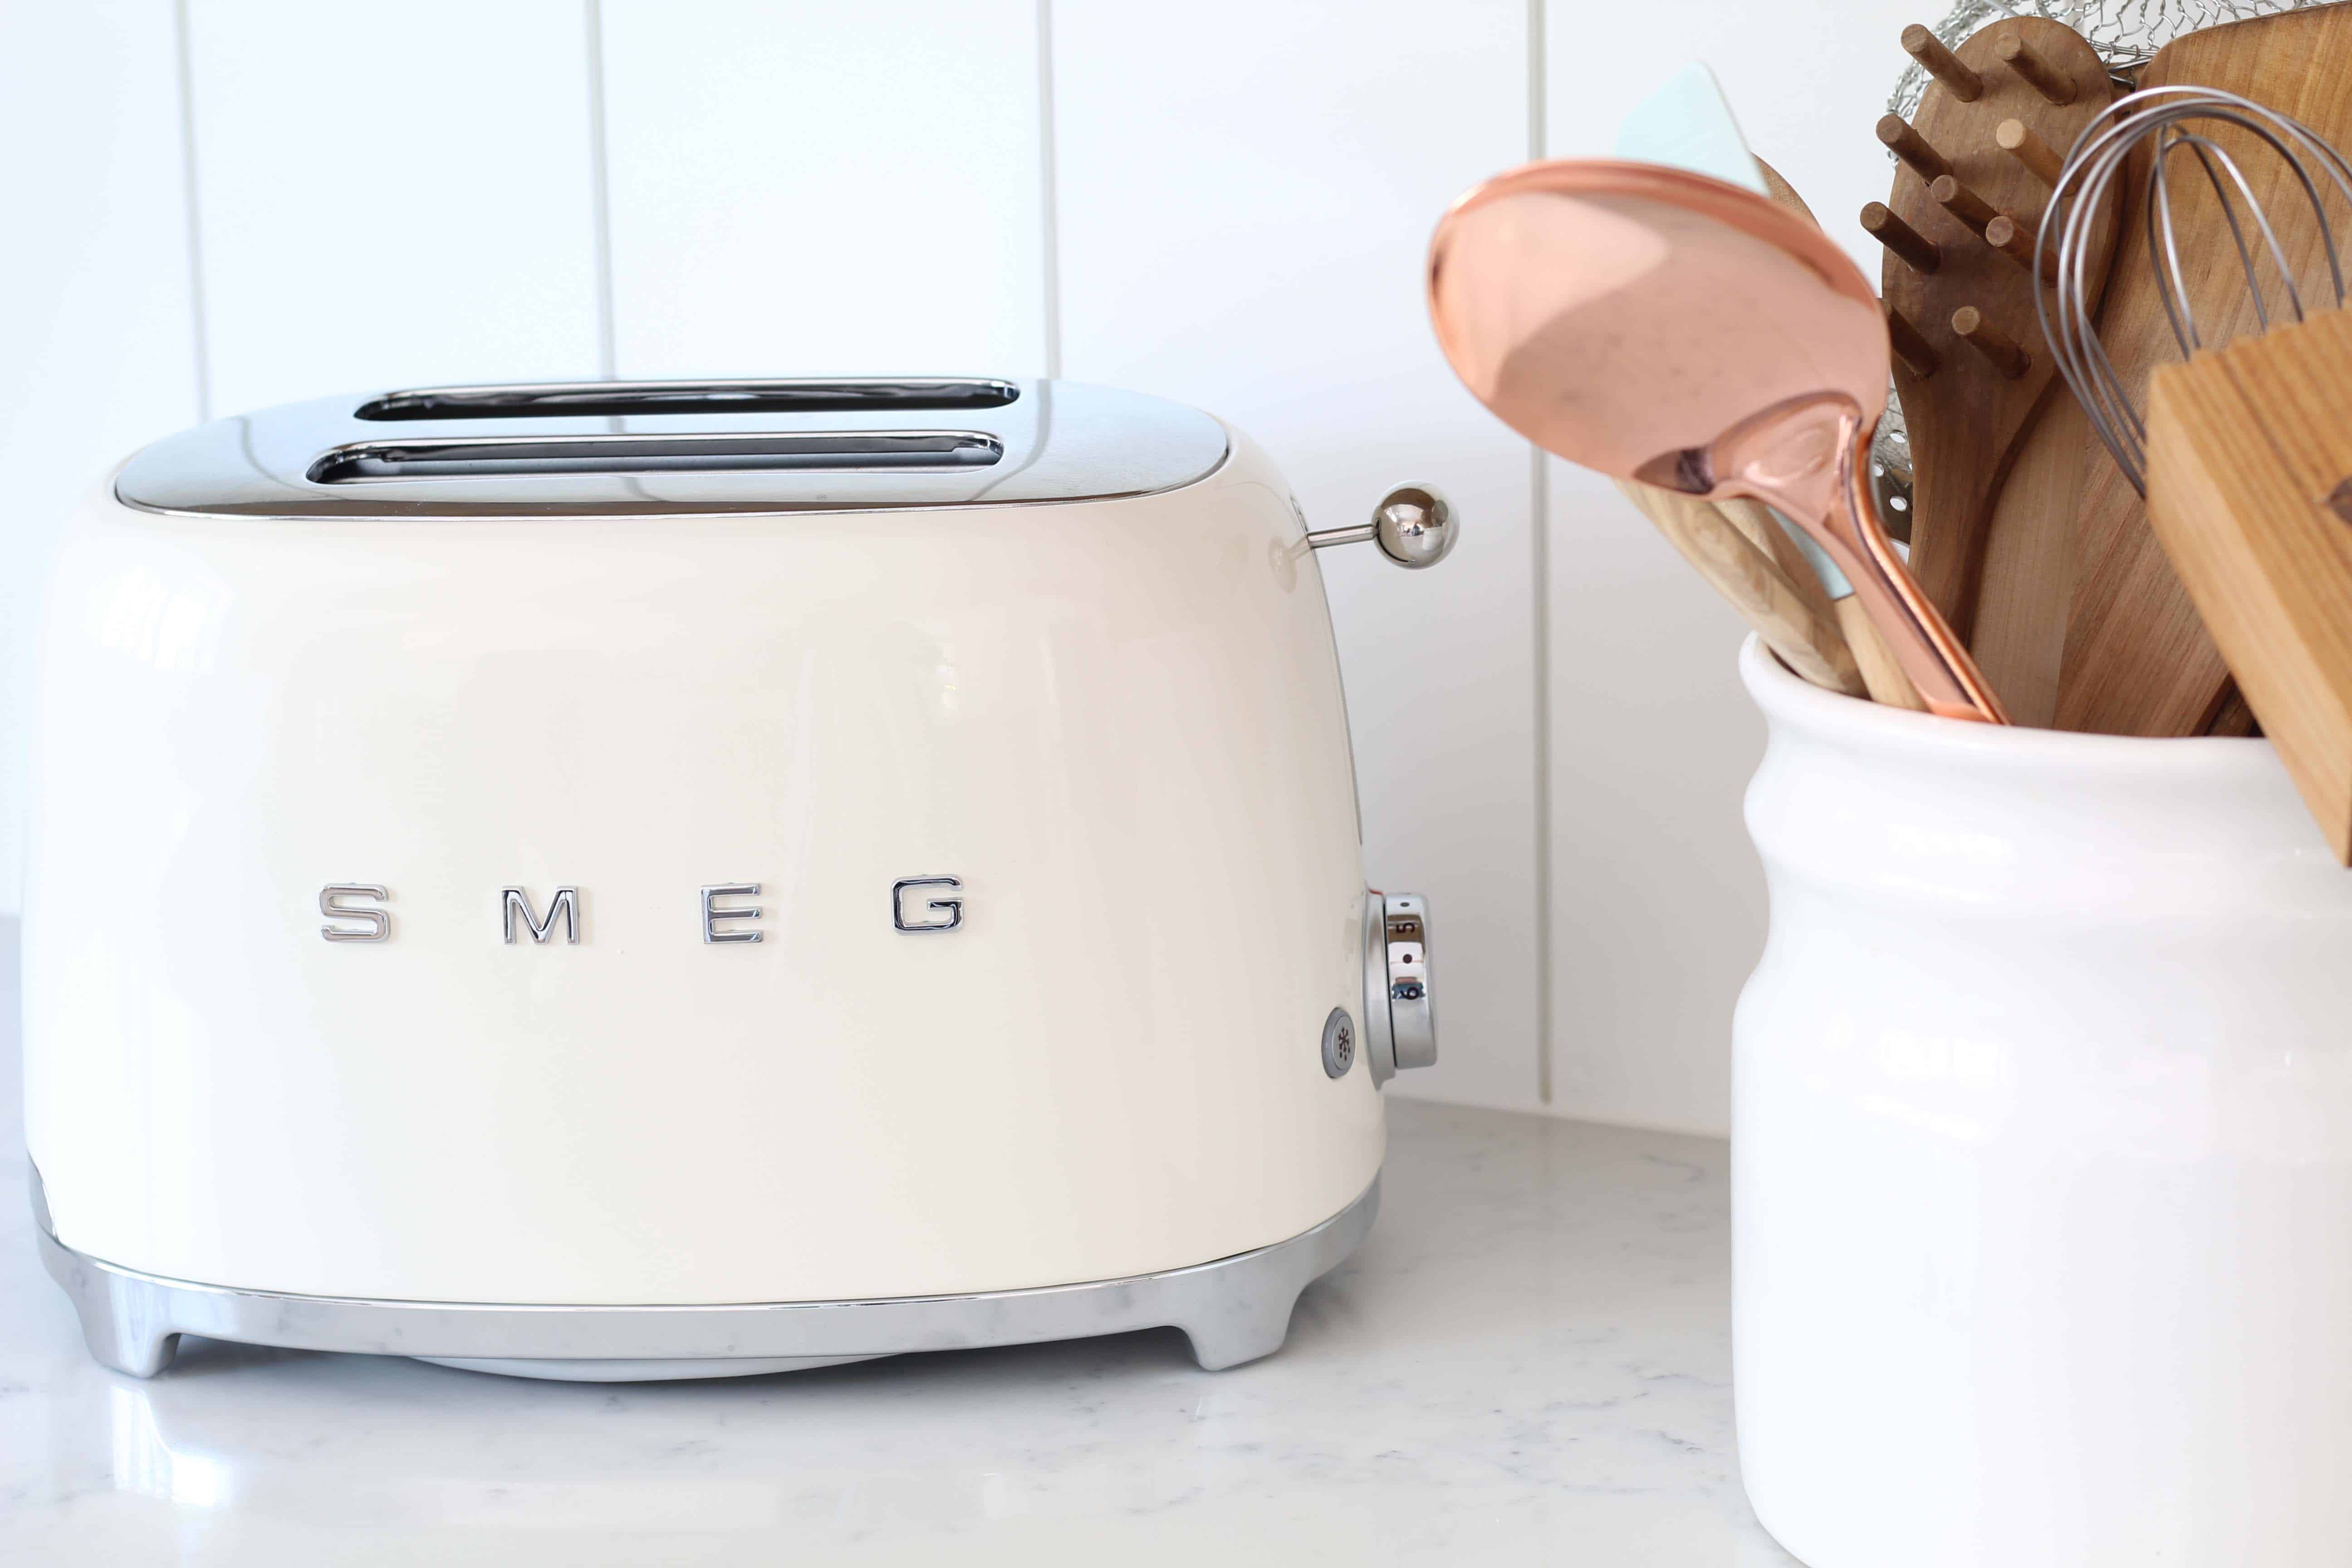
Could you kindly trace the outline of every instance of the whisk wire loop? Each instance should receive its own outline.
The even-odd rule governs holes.
[[[2271,320],[2266,300],[2257,281],[2257,268],[2230,194],[2214,164],[2219,162],[2238,191],[2239,199],[2253,217],[2284,282],[2297,321],[2305,319],[2300,291],[2274,231],[2235,160],[2218,142],[2175,128],[2164,133],[2149,169],[2147,210],[2151,255],[2163,254],[2167,266],[2157,274],[2158,293],[2185,358],[2202,345],[2181,269],[2177,232],[2172,222],[2168,163],[2172,152],[2186,147],[2196,158],[2215,195],[2217,205],[2230,232],[2261,328],[2267,331]]]
[[[2232,239],[2257,320],[2265,330],[2273,318],[2242,216],[2251,218],[2296,321],[2305,319],[2305,301],[2294,268],[2238,158],[2203,131],[2214,123],[2242,131],[2285,162],[2313,208],[2337,307],[2347,302],[2343,264],[2321,180],[2352,210],[2352,162],[2298,121],[2238,95],[2192,85],[2152,88],[2117,99],[2088,121],[2069,149],[2051,196],[2036,241],[2035,272],[2055,280],[2036,293],[2036,313],[2056,367],[2084,408],[2093,426],[2128,481],[2145,494],[2145,424],[2097,333],[2090,305],[2101,281],[2088,272],[2093,238],[2116,192],[2116,181],[2140,145],[2154,143],[2143,205],[2158,298],[2184,358],[2205,347],[2184,269],[2169,177],[2173,153],[2186,149],[2210,184]]]

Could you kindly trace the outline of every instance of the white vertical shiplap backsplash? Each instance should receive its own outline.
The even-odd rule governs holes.
[[[477,380],[578,378],[598,374],[586,41],[579,0],[402,0],[398,5],[319,4],[314,0],[188,0],[187,15],[209,405],[215,415],[370,386]]]
[[[677,4],[677,0],[603,0],[603,22],[617,372],[631,378],[718,374],[1044,374],[1047,364],[1037,0],[861,0],[856,5]]]
[[[0,255],[0,914],[16,912],[24,860],[21,818],[30,689],[29,647],[48,560],[63,520],[120,456],[199,416],[199,376],[191,289],[178,51],[172,0],[80,0],[69,5],[0,0],[0,209],[10,216]]]
[[[1205,0],[1174,10],[1108,0],[428,0],[325,5],[296,0],[0,0],[0,178],[21,238],[0,251],[0,560],[9,706],[0,719],[0,913],[16,907],[27,648],[42,563],[71,502],[130,447],[209,414],[398,383],[620,375],[1058,373],[1175,396],[1232,418],[1276,456],[1316,526],[1358,521],[1386,485],[1412,478],[1448,489],[1467,519],[1462,549],[1435,573],[1404,574],[1360,549],[1321,558],[1343,647],[1373,879],[1433,895],[1445,1059],[1397,1091],[1657,1125],[1718,1131],[1726,1121],[1728,1005],[1760,940],[1761,889],[1736,811],[1760,732],[1731,675],[1738,625],[1605,486],[1530,453],[1459,390],[1433,347],[1422,310],[1421,260],[1433,218],[1464,186],[1526,157],[1538,127],[1552,152],[1604,152],[1622,112],[1694,54],[1716,65],[1760,150],[1858,247],[1845,216],[1886,182],[1867,127],[1898,67],[1896,0],[1658,0],[1636,8],[1548,0]],[[1538,1105],[1539,977],[1553,986],[1551,1104]],[[1551,940],[1539,933],[1539,804],[1552,815]],[[1549,580],[1536,581],[1538,523],[1549,528]],[[1535,649],[1549,639],[1543,710]]]
[[[1555,1108],[1598,1120],[1717,1130],[1729,1125],[1728,1020],[1738,989],[1762,946],[1765,904],[1759,868],[1740,821],[1740,795],[1762,744],[1762,724],[1737,683],[1733,657],[1746,627],[1602,480],[1557,460],[1551,466],[1549,608],[1554,918],[1549,956],[1554,1003]],[[1795,184],[1823,225],[1876,275],[1879,258],[1853,215],[1887,191],[1890,168],[1871,131],[1906,60],[1897,42],[1903,25],[1943,14],[1909,0],[1659,0],[1628,7],[1550,0],[1543,74],[1548,152],[1557,155],[1608,153],[1622,118],[1685,59],[1702,58],[1716,70],[1755,151]]]
[[[1527,106],[1525,0],[1458,0],[1440,9],[1405,0],[1360,0],[1334,27],[1330,7],[1291,0],[1196,0],[1177,14],[1149,6],[1061,5],[1054,16],[1064,366],[1073,378],[1140,386],[1219,411],[1268,448],[1317,528],[1360,521],[1390,485],[1422,480],[1445,489],[1466,520],[1462,545],[1439,569],[1405,574],[1366,549],[1320,556],[1338,631],[1357,744],[1369,870],[1375,882],[1429,894],[1444,1040],[1438,1067],[1407,1079],[1411,1091],[1497,1104],[1531,1104],[1536,1046],[1534,788],[1527,447],[1463,392],[1436,351],[1420,305],[1423,258],[1433,217],[1469,183],[1524,157]]]

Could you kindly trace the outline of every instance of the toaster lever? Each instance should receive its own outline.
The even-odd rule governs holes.
[[[1306,542],[1315,550],[1370,541],[1391,562],[1412,570],[1434,565],[1451,552],[1459,537],[1459,521],[1448,500],[1433,486],[1405,485],[1390,489],[1376,506],[1371,520],[1364,524],[1307,532]]]

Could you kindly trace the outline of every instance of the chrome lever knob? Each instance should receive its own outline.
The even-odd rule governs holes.
[[[1394,488],[1381,499],[1369,523],[1307,532],[1306,542],[1314,550],[1365,542],[1375,542],[1384,556],[1398,565],[1415,570],[1433,565],[1450,553],[1459,537],[1459,520],[1445,497],[1433,486],[1405,485]]]

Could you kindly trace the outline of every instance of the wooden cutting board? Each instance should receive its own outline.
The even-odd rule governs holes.
[[[2229,669],[2150,530],[2142,502],[2092,437],[2082,468],[2072,542],[2072,585],[2053,718],[2061,728],[2119,734],[2180,736],[2205,732],[2227,707]],[[2342,4],[2236,23],[2175,39],[2141,71],[2139,86],[2190,84],[2233,91],[2291,116],[2338,148],[2352,148],[2352,5]],[[2142,210],[2143,163],[2122,178],[2123,226],[2100,319],[2101,337],[2133,404],[2143,410],[2153,369],[2182,357],[2159,301]],[[2210,224],[2214,233],[2186,263],[2188,292],[2208,346],[2258,331],[2259,319],[2204,181],[2185,172],[2172,185],[2181,226]],[[2332,304],[2318,228],[2293,174],[2279,159],[2234,131],[2200,124],[2235,153],[2310,297]]]
[[[2352,865],[2352,312],[2332,309],[2154,372],[2148,412],[2148,507],[2153,528],[2229,660],[2251,704],[2339,860]]]
[[[1978,610],[1969,637],[1972,654],[2018,725],[2048,728],[2057,723],[2063,665],[2075,584],[2076,518],[2087,479],[2106,458],[2080,405],[2062,382],[2050,387],[2018,445],[1989,521]]]

